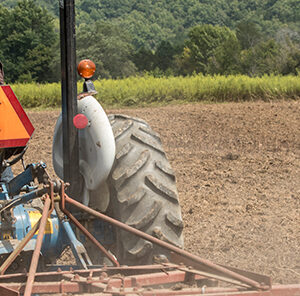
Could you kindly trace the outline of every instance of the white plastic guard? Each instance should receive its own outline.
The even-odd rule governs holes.
[[[115,142],[113,132],[107,116],[105,112],[97,100],[90,95],[78,100],[78,113],[82,113],[88,118],[89,122],[87,127],[78,131],[79,141],[80,172],[84,179],[84,183],[82,203],[88,205],[91,197],[98,199],[107,199],[108,189],[107,191],[106,182],[107,178],[111,170],[115,156]],[[56,173],[63,180],[63,155],[62,132],[62,115],[60,115],[57,121],[54,133],[52,157],[53,157],[53,166]],[[102,204],[99,209],[100,210],[106,207],[109,201],[99,200],[93,202],[97,204]]]

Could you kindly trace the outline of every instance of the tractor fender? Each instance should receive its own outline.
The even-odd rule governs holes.
[[[79,144],[79,161],[80,173],[84,180],[81,202],[88,206],[92,202],[94,207],[104,211],[107,207],[109,202],[109,191],[106,184],[107,178],[112,168],[115,156],[115,142],[113,132],[107,116],[105,112],[97,100],[92,96],[86,96],[78,101],[78,114],[84,114],[88,120],[88,125],[85,129],[78,130]],[[54,171],[63,180],[63,162],[62,121],[62,114],[60,114],[55,127],[53,142],[53,149],[52,154]]]

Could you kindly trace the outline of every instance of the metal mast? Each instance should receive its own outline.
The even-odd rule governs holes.
[[[77,92],[76,69],[76,46],[75,23],[75,0],[59,0],[60,8],[60,32],[61,54],[61,78],[62,100],[63,151],[64,177],[64,181],[71,183],[70,192],[77,200],[80,183],[79,162],[79,156],[78,135],[77,130],[73,124],[73,118],[77,113]]]

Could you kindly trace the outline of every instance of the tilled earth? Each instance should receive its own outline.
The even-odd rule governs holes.
[[[299,101],[267,103],[263,102],[212,104],[195,104],[137,109],[107,110],[108,113],[121,113],[145,119],[161,136],[166,152],[177,177],[177,182],[185,229],[185,249],[217,263],[229,265],[271,276],[274,283],[300,283],[300,105]],[[26,157],[26,161],[46,161],[53,175],[51,153],[52,138],[55,123],[59,111],[32,111],[28,113],[36,129]]]

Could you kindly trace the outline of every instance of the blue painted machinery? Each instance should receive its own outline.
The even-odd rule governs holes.
[[[24,165],[23,157],[27,148],[27,144],[33,133],[34,129],[30,121],[9,85],[2,85],[0,80],[0,211],[0,274],[7,272],[18,272],[30,268],[32,261],[31,257],[37,245],[39,224],[42,224],[42,215],[47,197],[51,199],[52,204],[44,228],[40,251],[39,269],[43,270],[53,264],[67,246],[70,247],[76,260],[76,266],[86,268],[92,265],[89,254],[93,253],[96,263],[102,263],[103,256],[89,243],[87,236],[75,231],[75,225],[69,223],[69,217],[61,211],[60,198],[66,186],[61,180],[51,181],[46,170],[46,164],[42,162]],[[104,179],[109,174],[114,158],[114,146],[108,145],[108,141],[97,136],[102,132],[101,128],[110,129],[111,134],[103,133],[114,144],[114,138],[107,118],[99,103],[92,97],[87,97],[84,101],[89,100],[91,106],[86,111],[92,110],[96,118],[90,121],[92,135],[102,142],[102,149],[95,154],[89,153],[94,157],[89,159],[87,154],[85,161],[85,167],[87,171],[84,176],[90,180],[94,177],[96,181],[85,190],[79,188],[77,195],[83,192],[83,196],[88,200],[94,189],[101,190],[98,185],[100,176]],[[92,234],[97,244],[111,245],[114,241],[114,234],[113,227],[109,224],[94,218],[79,211],[71,211],[77,221],[77,226],[82,223]],[[14,177],[11,168],[15,163],[22,161],[24,171]],[[92,171],[95,157],[100,159],[103,169],[93,170],[92,176],[86,173]],[[88,125],[87,118],[81,114],[78,120],[73,123],[79,125],[78,129],[82,128],[82,119]],[[62,142],[58,136],[58,146],[62,146]],[[61,165],[61,171],[66,166]],[[107,124],[103,124],[103,117]],[[98,124],[99,118],[102,124]]]
[[[13,179],[9,168],[4,169],[2,180],[0,183],[0,214],[1,218],[0,227],[0,248],[1,260],[0,265],[6,259],[9,254],[13,252],[19,243],[39,220],[41,216],[41,211],[43,207],[43,203],[41,197],[49,192],[49,178],[46,172],[46,165],[42,162],[34,164],[29,164],[24,171]],[[91,264],[89,257],[84,248],[81,242],[78,241],[68,220],[63,217],[59,218],[59,216],[54,209],[50,216],[47,220],[41,252],[42,258],[41,263],[46,264],[53,263],[62,252],[66,246],[70,245],[78,265],[85,267]],[[22,256],[11,265],[10,271],[16,272],[28,267],[28,262],[35,247],[35,242],[37,235],[36,233],[26,246],[22,252]],[[58,192],[60,188],[59,181],[54,186],[54,192]],[[39,185],[33,185],[36,179]]]

